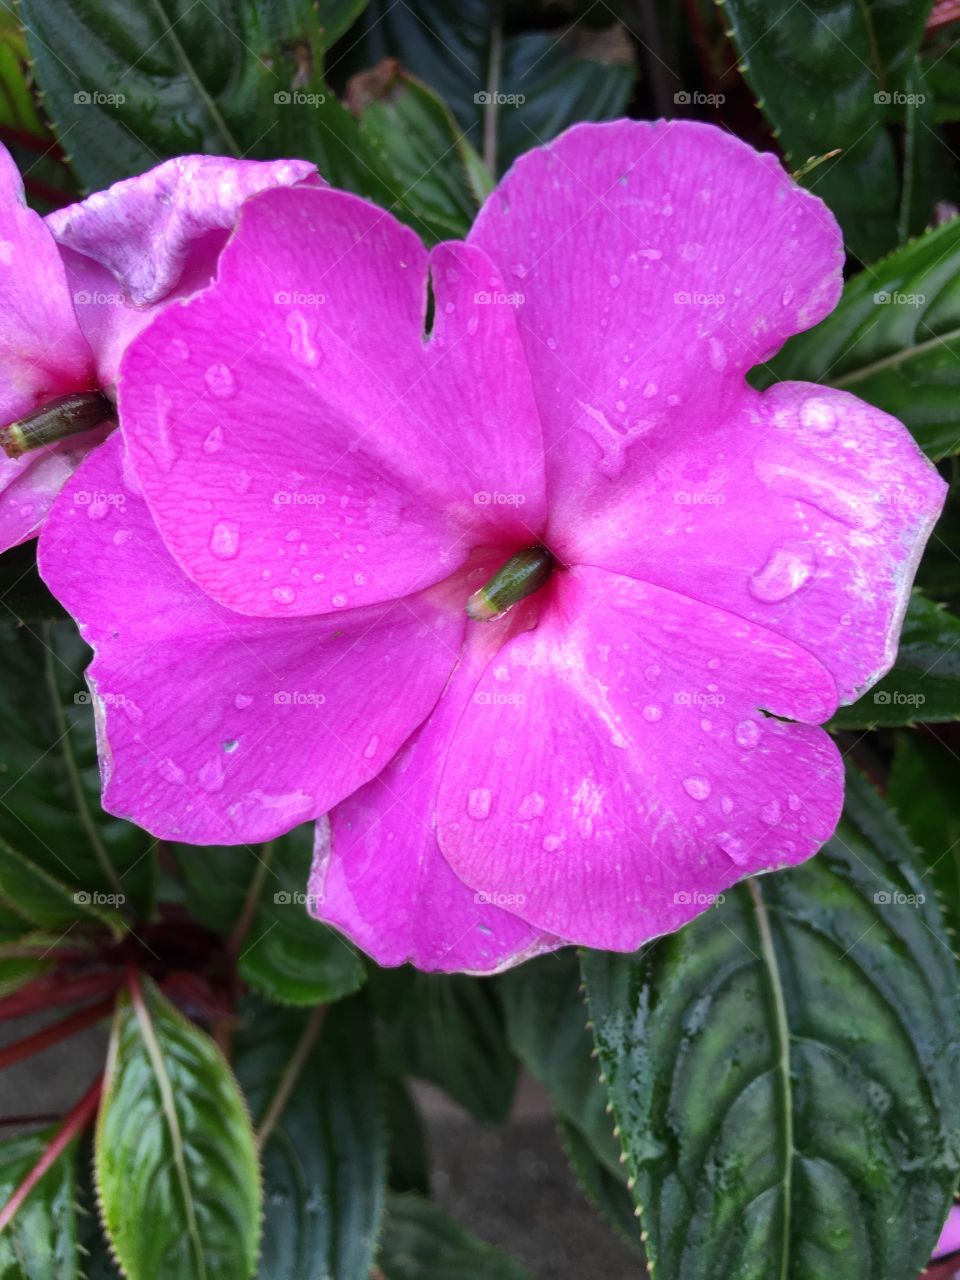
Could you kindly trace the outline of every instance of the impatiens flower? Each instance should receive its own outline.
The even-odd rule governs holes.
[[[315,911],[383,963],[489,972],[564,941],[623,950],[685,923],[742,876],[805,860],[833,833],[843,798],[840,756],[821,724],[889,669],[916,562],[943,500],[945,486],[899,422],[848,394],[796,382],[754,392],[745,373],[832,309],[841,290],[841,235],[823,203],[793,184],[775,160],[706,125],[624,122],[580,126],[519,160],[485,205],[468,240],[426,251],[413,232],[364,200],[329,189],[274,189],[245,206],[211,288],[162,314],[126,353],[119,386],[124,432],[90,456],[56,506],[41,540],[41,570],[97,652],[88,675],[97,700],[105,806],[166,838],[205,844],[263,840],[322,814],[311,891]],[[88,520],[72,488],[117,495]]]
[[[16,422],[73,393],[88,393],[81,407],[84,432],[11,458],[0,452],[0,551],[35,535],[50,505],[79,460],[103,437],[108,426],[97,431],[110,409],[120,358],[131,340],[169,299],[187,296],[212,280],[218,257],[243,201],[263,189],[308,180],[315,169],[305,161],[256,162],[201,156],[179,157],[43,219],[25,205],[21,178],[9,153],[0,145],[0,426]]]

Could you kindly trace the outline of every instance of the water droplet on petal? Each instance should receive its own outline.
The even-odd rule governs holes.
[[[721,798],[721,809],[724,814],[728,816],[733,811],[734,805],[732,799],[726,796]]]
[[[546,805],[545,798],[537,792],[531,792],[524,797],[518,809],[518,815],[521,820],[527,821],[542,815]]]
[[[489,815],[491,807],[491,792],[485,788],[477,788],[469,791],[467,803],[467,812],[470,817],[476,820],[486,819]]]
[[[815,568],[815,557],[812,549],[804,544],[785,544],[774,549],[763,567],[748,579],[748,589],[754,597],[764,603],[778,603],[795,594],[809,579]]]
[[[662,718],[663,712],[662,708],[655,704],[649,704],[643,708],[642,714],[645,720],[652,723],[658,721]]]
[[[752,748],[756,746],[761,736],[761,728],[757,721],[749,720],[743,720],[736,725],[734,733],[735,739],[739,746],[746,748]]]
[[[347,607],[348,599],[345,593],[341,592],[336,592],[331,598],[331,602],[335,608],[340,608]]]
[[[800,410],[800,418],[802,426],[808,430],[824,433],[832,432],[836,425],[836,414],[833,408],[826,400],[819,398],[812,398],[805,401]]]
[[[697,801],[705,801],[709,796],[711,792],[711,785],[707,779],[700,775],[693,775],[684,779],[682,784],[687,794],[693,799]]]
[[[168,757],[160,761],[158,767],[158,771],[164,780],[174,785],[182,785],[186,779],[186,775],[182,769],[171,759]]]
[[[293,311],[286,318],[285,325],[290,341],[290,352],[294,359],[308,367],[314,367],[319,363],[320,355],[310,336],[308,322],[301,312]]]
[[[212,555],[219,559],[225,560],[234,558],[238,554],[240,535],[239,526],[232,522],[220,521],[213,526],[210,537],[209,546]]]
[[[202,766],[198,773],[198,780],[202,788],[208,792],[215,792],[221,790],[225,781],[225,770],[222,757],[218,755]]]
[[[273,599],[279,604],[288,605],[293,604],[296,598],[296,594],[292,587],[285,586],[278,586],[273,588],[271,594]]]
[[[557,850],[562,843],[562,836],[550,833],[544,836],[542,843],[542,848],[547,852],[553,852]]]
[[[716,838],[716,843],[736,864],[743,864],[749,856],[749,851],[746,847],[743,840],[727,832],[720,832]]]
[[[250,695],[242,693],[237,693],[234,699],[234,704],[237,709],[241,710],[245,709],[251,705],[253,701],[253,697]]]
[[[204,380],[212,395],[221,399],[229,398],[234,394],[236,383],[232,372],[224,363],[214,363],[208,367],[204,375]]]
[[[210,454],[217,452],[223,446],[223,429],[218,423],[210,430],[203,443],[202,448],[205,453]]]
[[[379,747],[379,737],[376,735],[372,736],[364,750],[363,754],[365,758],[372,759],[376,754]]]
[[[788,808],[792,811],[796,811],[800,809],[801,805],[801,799],[796,793],[789,793],[787,799]]]
[[[782,809],[780,803],[776,798],[767,803],[761,808],[760,813],[761,820],[767,825],[772,826],[776,825],[781,821],[782,813]]]

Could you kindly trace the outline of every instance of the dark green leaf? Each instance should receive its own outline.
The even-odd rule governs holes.
[[[625,1165],[614,1172],[600,1156],[586,1135],[571,1122],[561,1118],[558,1123],[559,1137],[579,1183],[589,1200],[630,1244],[639,1247],[640,1226],[631,1194],[627,1187]]]
[[[405,202],[414,209],[433,239],[466,236],[479,203],[491,185],[481,161],[446,106],[429,87],[402,70],[396,60],[386,60],[371,71],[354,77],[348,88],[347,102],[359,121],[361,134],[381,159],[379,167],[394,174]]]
[[[960,932],[960,812],[957,805],[958,762],[953,752],[933,738],[916,734],[898,735],[888,786],[888,797],[913,841],[925,857],[928,875],[939,891],[948,922],[955,932]]]
[[[778,135],[791,168],[799,169],[808,159],[842,147],[842,155],[813,170],[803,181],[831,206],[843,228],[848,247],[867,262],[897,244],[901,186],[894,139],[888,125],[903,122],[909,78],[932,0],[843,0],[829,5],[796,3],[792,0],[721,0],[748,81]]]
[[[251,894],[256,902],[240,947],[238,960],[241,977],[258,991],[281,1004],[308,1005],[333,1001],[357,989],[364,980],[364,969],[355,951],[339,934],[315,921],[307,912],[306,891],[312,857],[313,824],[308,824],[265,846],[202,847],[179,845],[173,847],[191,911],[207,926],[227,936],[234,930]]]
[[[837,308],[815,328],[791,339],[770,364],[754,371],[754,381],[763,387],[775,381],[796,379],[827,383],[850,391],[901,420],[907,425],[923,450],[936,460],[960,449],[960,218],[924,235],[852,278]]]
[[[385,1103],[388,1133],[390,1141],[389,1158],[389,1185],[392,1190],[400,1192],[416,1192],[426,1195],[430,1193],[430,1165],[427,1138],[418,1106],[405,1081],[400,1077],[393,1075],[385,1079]]]
[[[241,1280],[254,1274],[260,1231],[261,1191],[249,1114],[230,1069],[212,1040],[184,1018],[148,982],[140,1006],[128,996],[121,997],[114,1025],[96,1137],[96,1181],[103,1217],[118,1258],[130,1280],[215,1280],[222,1275]]]
[[[583,961],[599,1053],[636,1188],[655,1274],[664,1280],[735,1276],[740,1280],[834,1280],[840,1276],[870,1276],[872,1280],[915,1280],[938,1236],[960,1170],[960,1102],[953,1070],[960,1042],[956,968],[937,901],[895,816],[862,779],[849,776],[847,812],[836,837],[804,867],[748,882],[683,930],[635,956],[587,954]]]
[[[103,812],[99,803],[100,786],[92,708],[82,674],[90,655],[71,622],[46,625],[40,630],[0,625],[0,776],[4,780],[0,802],[0,838],[47,874],[79,894],[87,894],[92,904],[121,894],[144,915],[149,909],[155,872],[152,839],[140,830]]]
[[[387,56],[397,57],[405,68],[431,86],[450,107],[473,147],[487,155],[493,138],[497,172],[503,172],[519,154],[549,140],[578,120],[605,120],[622,114],[630,97],[635,76],[631,45],[618,24],[598,34],[578,25],[568,32],[526,32],[500,39],[497,0],[463,0],[454,7],[442,0],[416,0],[412,3],[393,4],[388,0],[374,0],[364,13],[365,39],[360,49],[367,66]]]
[[[942,722],[960,719],[960,620],[915,591],[904,621],[897,660],[890,672],[853,705],[839,709],[829,727],[849,729],[910,725],[917,722]]]
[[[371,980],[377,1011],[384,1011],[384,1044],[388,1067],[395,1072],[414,1075],[435,1082],[479,1120],[502,1123],[508,1115],[516,1085],[517,1061],[508,1044],[500,1000],[494,984],[459,975],[431,975],[405,969],[372,973]]]
[[[147,0],[135,5],[126,0],[77,0],[66,6],[55,0],[21,0],[20,9],[44,102],[82,184],[90,191],[145,170],[163,159],[186,153],[263,157],[297,155],[323,160],[332,118],[335,132],[339,104],[329,100],[321,77],[325,50],[362,9],[362,1],[265,0],[257,5],[240,0]]]
[[[428,1201],[414,1196],[393,1195],[389,1199],[384,1231],[378,1258],[379,1268],[386,1280],[530,1280],[529,1274],[521,1264],[495,1248],[480,1241]]]
[[[5,1280],[75,1280],[79,1275],[77,1257],[77,1229],[75,1207],[75,1147],[71,1144],[44,1175],[21,1206],[11,1224],[0,1236],[0,1276]],[[54,1131],[46,1130],[0,1141],[0,1204],[5,1204],[42,1155]]]
[[[333,1007],[318,1038],[321,1010],[306,1014],[252,1005],[237,1043],[236,1068],[260,1131],[278,1092],[290,1087],[288,1099],[263,1145],[262,1160],[267,1207],[259,1275],[265,1280],[368,1280],[383,1208],[386,1173],[386,1137],[378,1060],[363,999],[352,999]]]

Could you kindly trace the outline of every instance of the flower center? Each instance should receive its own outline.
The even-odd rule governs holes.
[[[524,549],[514,555],[477,591],[467,600],[466,611],[469,617],[480,622],[500,617],[517,603],[538,591],[551,577],[556,567],[555,557],[544,547],[539,545]]]

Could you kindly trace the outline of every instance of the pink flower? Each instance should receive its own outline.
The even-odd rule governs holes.
[[[684,924],[742,876],[807,859],[832,834],[842,802],[841,758],[820,724],[890,667],[915,565],[944,498],[944,485],[899,422],[846,393],[796,383],[753,392],[744,374],[833,308],[841,288],[841,236],[827,208],[792,183],[775,160],[706,125],[624,123],[579,126],[518,162],[483,208],[468,241],[425,250],[413,232],[361,199],[332,190],[273,190],[245,207],[212,289],[163,314],[126,354],[119,394],[128,457],[116,436],[88,459],[57,505],[41,539],[41,570],[97,652],[88,677],[98,701],[105,805],[163,837],[200,843],[262,840],[322,814],[311,890],[316,916],[336,925],[382,963],[488,972],[565,941],[621,950]],[[531,595],[491,622],[466,617],[466,602],[517,553],[525,551]],[[71,495],[94,487],[117,497],[90,521]],[[474,616],[495,613],[505,594],[500,579],[470,605]],[[424,335],[429,278],[434,319]]]
[[[169,299],[186,297],[212,279],[218,257],[243,200],[264,189],[306,180],[315,170],[307,161],[255,162],[200,156],[179,157],[43,219],[26,206],[20,176],[8,152],[0,145],[0,425],[14,422],[68,393],[104,390],[112,395],[121,356],[131,340]],[[106,427],[10,459],[0,452],[0,551],[36,534],[50,505],[77,463],[110,429]]]

